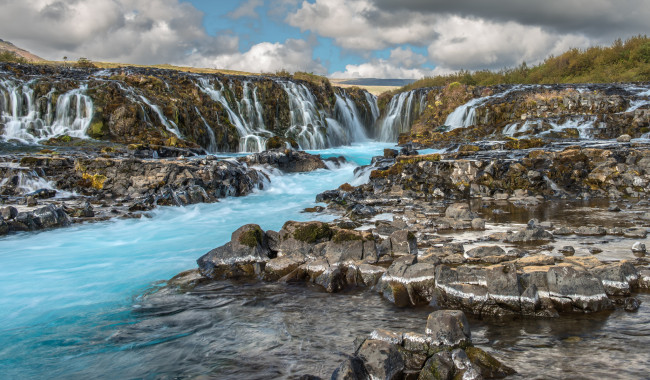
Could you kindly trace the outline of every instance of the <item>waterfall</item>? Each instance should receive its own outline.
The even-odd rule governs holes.
[[[347,127],[351,134],[349,142],[358,142],[365,141],[369,138],[366,135],[363,124],[359,115],[358,110],[354,102],[348,96],[344,91],[342,96],[336,93],[335,113],[336,119],[341,123]]]
[[[218,151],[218,147],[216,142],[216,138],[214,132],[203,116],[200,112],[198,108],[199,107],[194,106],[195,110],[203,122],[210,141],[209,145],[206,150],[210,153],[214,153]]]
[[[447,117],[444,124],[450,130],[469,127],[477,124],[478,121],[476,112],[477,108],[481,106],[490,100],[495,99],[502,98],[512,92],[525,87],[520,85],[516,85],[500,93],[472,99],[466,103],[458,107],[451,113]]]
[[[93,97],[98,96],[97,104],[103,104],[111,92],[119,93],[119,101],[123,103],[129,116],[136,119],[137,128],[153,128],[168,136],[196,138],[209,150],[216,151],[221,143],[217,138],[219,130],[234,128],[239,139],[236,149],[241,152],[258,152],[266,149],[266,140],[281,132],[281,137],[295,140],[301,149],[323,149],[367,140],[379,115],[376,96],[366,93],[354,97],[338,89],[333,94],[328,88],[323,100],[309,83],[278,78],[227,77],[208,75],[187,74],[187,78],[197,90],[209,96],[212,101],[219,104],[230,124],[223,126],[210,119],[201,105],[185,107],[188,93],[175,91],[186,82],[175,85],[170,77],[155,72],[151,76],[161,80],[157,95],[147,81],[131,82],[144,74],[126,69],[105,69],[60,80],[43,75],[29,80],[14,77],[8,72],[0,72],[0,133],[3,140],[15,140],[25,143],[39,143],[50,138],[65,135],[85,139],[94,117],[105,123],[113,116],[104,112],[113,112],[114,107],[94,108]],[[169,116],[168,105],[180,104],[178,119]],[[279,100],[273,109],[268,109],[263,101],[275,102],[271,97],[279,95]],[[197,120],[198,135],[185,123]],[[76,88],[68,86],[76,82]],[[66,91],[58,90],[65,85]]]
[[[377,102],[377,97],[369,92],[365,92],[365,97],[371,111],[372,117],[372,124],[374,124],[379,118],[380,114]]]
[[[456,108],[453,112],[449,114],[445,121],[445,125],[448,126],[448,130],[452,130],[458,128],[462,128],[471,126],[476,123],[476,106],[481,104],[486,101],[490,97],[485,97],[481,98],[477,98],[473,99],[466,103]]]
[[[397,141],[399,134],[404,133],[409,131],[413,122],[423,112],[426,101],[427,90],[413,90],[408,92],[404,92],[392,98],[389,104],[387,113],[380,126],[380,141],[389,142],[393,142]]]
[[[142,95],[138,95],[141,100],[157,115],[161,123],[167,130],[175,135],[179,138],[183,138],[176,124],[172,121],[167,119],[162,112],[158,106],[154,104],[148,99]]]
[[[56,136],[67,135],[72,137],[85,138],[87,130],[91,122],[93,114],[93,103],[90,97],[86,95],[87,85],[83,84],[78,88],[61,94],[54,102],[55,89],[53,89],[46,95],[37,99],[34,91],[30,86],[33,82],[18,84],[8,80],[0,81],[0,124],[4,124],[4,129],[2,137],[6,140],[14,139],[26,143],[36,143]]]
[[[217,78],[216,80],[220,88],[217,90],[207,78],[200,78],[198,87],[212,99],[220,104],[226,112],[231,123],[237,130],[240,137],[239,151],[244,152],[259,152],[264,150],[266,146],[266,138],[270,136],[270,132],[265,130],[257,100],[255,95],[254,103],[256,104],[251,105],[250,99],[247,98],[248,90],[248,81],[244,87],[244,98],[241,102],[231,105],[224,94],[225,88],[223,84]],[[256,127],[255,120],[259,123]],[[248,115],[248,121],[246,117],[242,115]],[[260,128],[255,131],[255,127]],[[263,133],[262,137],[258,134]],[[244,112],[241,112],[243,107]]]
[[[345,137],[344,130],[324,117],[316,107],[317,101],[315,97],[305,85],[287,81],[280,82],[289,98],[289,103],[291,119],[291,125],[286,135],[295,139],[299,145],[301,149],[320,149],[341,144],[345,141]],[[330,125],[337,136],[327,135],[328,126]]]

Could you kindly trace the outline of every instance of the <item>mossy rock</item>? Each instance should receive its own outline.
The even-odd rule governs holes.
[[[332,238],[332,241],[336,243],[341,243],[351,241],[364,241],[363,236],[359,233],[357,233],[345,230],[340,230],[336,232]]]
[[[253,248],[257,247],[257,246],[262,244],[264,233],[258,225],[254,225],[249,229],[241,234],[238,240],[240,244]]]
[[[480,151],[480,147],[479,147],[475,145],[463,145],[459,147],[459,151],[462,152],[476,152]]]
[[[100,174],[96,174],[92,175],[87,173],[82,173],[82,179],[80,182],[80,186],[87,187],[91,187],[97,190],[102,190],[105,182],[108,178],[105,176]]]
[[[349,192],[353,191],[357,188],[347,183],[345,183],[340,186],[339,185],[339,190],[347,192]]]
[[[502,378],[516,373],[515,370],[505,365],[488,353],[477,347],[469,347],[464,350],[472,363],[479,367],[484,378]]]
[[[273,136],[266,141],[266,149],[270,150],[271,149],[279,149],[286,148],[288,143],[293,149],[297,149],[300,147],[294,139],[285,138],[278,136]]]
[[[293,233],[293,238],[300,241],[308,243],[314,243],[322,239],[330,239],[332,236],[332,231],[329,225],[325,223],[315,222],[313,223],[309,223],[305,225],[298,226]]]
[[[22,157],[20,161],[20,165],[23,166],[29,167],[36,166],[40,161],[41,163],[41,159],[34,157],[29,156],[27,157]]]

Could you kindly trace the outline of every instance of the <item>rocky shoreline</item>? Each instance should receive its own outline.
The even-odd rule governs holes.
[[[400,151],[386,150],[383,157],[376,157],[370,167],[357,169],[370,175],[368,184],[356,187],[346,184],[318,195],[316,201],[328,203],[327,210],[341,216],[334,222],[288,222],[278,231],[264,231],[256,224],[245,225],[235,231],[227,244],[212,250],[197,260],[198,268],[181,273],[168,282],[166,291],[183,292],[223,279],[315,284],[328,292],[343,292],[356,287],[369,288],[379,293],[388,301],[400,307],[431,305],[444,310],[459,310],[480,318],[554,318],[575,314],[608,312],[617,308],[633,313],[641,306],[634,294],[650,290],[650,263],[645,256],[649,224],[647,195],[650,178],[650,150],[643,144],[618,143],[608,148],[572,145],[551,150],[538,149],[517,151],[515,157],[504,157],[500,152],[481,148],[443,154],[419,155],[409,147]],[[406,335],[378,332],[337,370],[333,378],[364,378],[379,367],[383,369],[378,378],[448,378],[468,370],[476,376],[492,377],[467,364],[448,368],[450,349],[442,356],[417,354],[417,364],[404,365],[408,360]],[[560,225],[547,220],[525,219],[520,214],[506,215],[496,212],[505,209],[522,209],[524,215],[553,207],[576,209],[599,199],[608,205],[603,212],[612,215],[611,223],[602,225],[603,215]],[[382,365],[368,363],[366,352],[382,352]],[[616,244],[616,256],[627,258],[608,259],[607,252],[609,242]],[[428,377],[423,368],[432,373],[445,372],[450,377]]]
[[[74,223],[101,221],[113,218],[136,218],[158,206],[183,206],[200,203],[212,203],[226,197],[246,196],[253,191],[262,189],[269,184],[268,170],[279,170],[286,173],[302,172],[328,168],[326,162],[335,166],[343,162],[342,157],[323,160],[316,156],[289,149],[276,149],[239,158],[221,158],[211,155],[197,156],[194,151],[159,147],[154,149],[120,150],[112,149],[103,153],[74,151],[61,154],[51,150],[36,154],[15,154],[0,157],[0,195],[4,206],[0,223],[0,234],[69,226]],[[167,158],[143,158],[159,151],[173,157]]]

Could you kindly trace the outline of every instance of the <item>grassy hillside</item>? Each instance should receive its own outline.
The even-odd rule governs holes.
[[[564,83],[600,83],[623,82],[650,81],[650,39],[646,36],[639,36],[628,39],[624,42],[619,39],[610,47],[594,47],[583,50],[574,48],[558,56],[551,56],[538,65],[530,67],[523,63],[519,66],[514,68],[508,68],[497,71],[484,70],[475,72],[463,71],[443,76],[427,77],[401,88],[395,92],[407,91],[412,89],[425,87],[444,86],[454,82],[470,85],[477,85],[486,86],[500,84],[541,84]]]
[[[43,61],[43,59],[23,49],[17,47],[11,43],[7,41],[0,39],[0,61],[10,62],[27,63],[31,63],[36,62]]]

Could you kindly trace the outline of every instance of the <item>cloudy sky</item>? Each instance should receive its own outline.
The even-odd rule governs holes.
[[[61,60],[64,55],[72,59],[86,57],[92,60],[145,64],[165,63],[256,72],[305,71],[337,77],[415,78],[458,70],[495,69],[517,65],[524,61],[533,65],[551,54],[558,54],[572,47],[582,48],[598,44],[609,44],[615,39],[650,33],[650,7],[647,0],[370,0],[100,0],[0,0],[0,37],[47,59]]]

